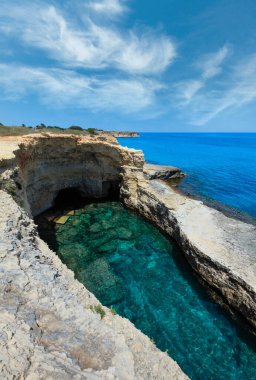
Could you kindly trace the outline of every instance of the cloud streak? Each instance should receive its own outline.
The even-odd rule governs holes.
[[[157,91],[161,89],[162,85],[155,81],[146,79],[114,79],[91,77],[86,77],[69,70],[33,68],[24,66],[19,66],[0,64],[0,85],[2,97],[11,101],[15,101],[22,99],[26,96],[36,94],[44,104],[53,107],[66,107],[70,105],[73,107],[87,109],[93,111],[118,111],[126,114],[135,113],[155,106]]]
[[[127,31],[120,29],[106,18],[104,24],[98,24],[88,12],[84,12],[78,20],[64,14],[56,7],[45,2],[23,3],[22,7],[15,1],[11,3],[4,0],[0,10],[0,22],[4,20],[8,22],[8,33],[12,32],[13,36],[28,46],[43,50],[51,58],[58,62],[60,66],[77,67],[88,69],[114,69],[129,73],[144,75],[154,75],[165,71],[173,61],[176,55],[176,47],[169,37],[151,30],[141,33],[131,29]],[[103,1],[91,2],[87,5],[99,13],[116,14],[124,11],[124,5],[117,0],[107,0]],[[33,13],[33,17],[27,16]]]
[[[214,118],[225,111],[237,109],[245,105],[256,101],[256,54],[251,54],[231,67],[222,80],[216,83],[209,88],[206,87],[201,90],[196,91],[190,99],[190,103],[179,105],[179,107],[183,109],[190,118],[192,124],[201,126],[205,125]]]
[[[203,56],[195,63],[195,67],[201,72],[200,76],[196,79],[191,79],[177,83],[175,86],[177,90],[177,95],[180,100],[180,106],[184,106],[189,104],[197,93],[206,86],[207,82],[211,79],[219,75],[222,71],[222,65],[230,53],[230,46],[225,45],[214,53],[208,54]]]

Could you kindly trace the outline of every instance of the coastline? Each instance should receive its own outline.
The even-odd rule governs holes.
[[[238,220],[248,224],[255,225],[256,227],[256,218],[249,214],[243,211],[231,206],[225,204],[215,199],[211,199],[210,197],[206,197],[199,193],[193,192],[193,194],[181,188],[179,183],[177,184],[173,183],[176,179],[170,179],[169,181],[165,181],[171,188],[179,194],[187,197],[194,200],[203,202],[203,204],[218,211],[222,213],[229,218]],[[178,178],[176,182],[182,182],[183,178]]]
[[[254,203],[255,205],[255,194],[254,190],[256,185],[255,176],[255,154],[256,134],[242,134],[176,133],[141,133],[140,139],[134,140],[128,138],[120,141],[121,145],[144,150],[146,161],[153,164],[164,165],[173,165],[177,166],[187,173],[186,177],[179,188],[182,193],[204,202],[204,203],[238,219],[247,222],[255,224],[256,217]]]
[[[144,171],[148,179],[161,179],[164,183],[168,185],[176,192],[181,195],[185,196],[190,199],[203,202],[203,204],[220,212],[231,219],[235,219],[242,222],[256,226],[256,218],[251,215],[240,210],[236,208],[225,204],[215,199],[212,199],[194,191],[193,194],[181,188],[182,183],[188,175],[187,173],[183,172],[182,168],[175,167],[168,165],[153,164],[149,161],[145,161],[144,167]],[[151,172],[145,167],[149,167],[152,166],[152,176],[147,175],[147,172]],[[154,174],[157,173],[157,175]]]

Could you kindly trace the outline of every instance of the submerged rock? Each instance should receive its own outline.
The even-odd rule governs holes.
[[[131,239],[132,235],[132,231],[131,231],[127,228],[121,227],[116,229],[116,234],[119,239],[123,240],[127,240]]]
[[[105,259],[101,258],[96,260],[89,263],[84,270],[78,272],[77,277],[82,283],[87,285],[88,289],[92,287],[97,290],[95,295],[101,299],[104,295],[105,304],[109,306],[113,305],[119,302],[123,298],[124,294],[121,283],[119,279],[113,272],[110,266]]]

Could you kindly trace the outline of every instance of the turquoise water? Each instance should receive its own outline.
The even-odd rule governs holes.
[[[178,249],[154,226],[125,208],[118,202],[106,202],[89,204],[75,211],[75,215],[70,216],[65,225],[56,225],[50,244],[58,253],[64,263],[74,271],[76,278],[84,284],[104,305],[113,307],[119,314],[128,318],[141,330],[151,338],[160,349],[169,353],[192,379],[208,379],[251,380],[256,379],[256,354],[253,348],[253,343],[246,335],[210,297],[199,283]]]
[[[188,175],[182,183],[181,188],[183,191],[207,201],[212,200],[220,202],[225,205],[233,207],[256,218],[256,134],[228,133],[217,134],[199,133],[188,134],[168,133],[142,133],[140,138],[120,138],[119,143],[126,146],[144,150],[146,160],[152,163],[178,166],[184,170]]]

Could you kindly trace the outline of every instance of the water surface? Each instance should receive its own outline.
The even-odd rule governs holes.
[[[126,146],[143,150],[147,161],[153,163],[177,166],[187,173],[187,176],[180,186],[181,190],[208,202],[213,200],[234,208],[250,215],[256,218],[256,134],[249,133],[161,133],[142,133],[140,138],[120,138],[119,143]],[[247,219],[251,222],[255,221]]]
[[[253,348],[254,343],[229,317],[218,305],[214,303],[194,276],[180,251],[154,226],[125,208],[118,202],[90,203],[74,213],[64,225],[56,225],[52,244],[64,263],[74,271],[76,278],[84,284],[104,305],[113,307],[119,314],[128,318],[141,330],[151,338],[160,349],[169,353],[192,379],[208,379],[251,380],[256,379],[256,354]]]

